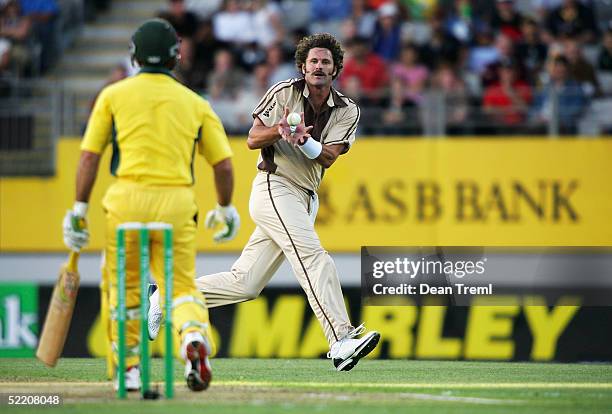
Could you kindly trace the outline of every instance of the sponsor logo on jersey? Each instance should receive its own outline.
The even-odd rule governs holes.
[[[274,109],[276,105],[276,101],[275,101],[264,111],[263,115],[264,117],[268,117],[270,116],[270,112]]]

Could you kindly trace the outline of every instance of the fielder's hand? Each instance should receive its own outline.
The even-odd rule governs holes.
[[[294,146],[300,145],[304,143],[306,139],[304,136],[308,134],[313,128],[313,126],[306,127],[304,123],[304,118],[303,111],[300,115],[302,120],[295,128],[295,132],[291,132],[291,128],[287,121],[287,117],[289,114],[289,109],[285,107],[283,117],[278,125],[278,132],[282,139],[286,141]]]
[[[70,249],[74,251],[79,252],[83,247],[87,245],[89,238],[89,233],[87,229],[86,215],[87,211],[87,203],[80,202],[76,202],[72,210],[68,210],[63,221],[63,237],[65,245]]]
[[[225,206],[218,205],[215,209],[208,212],[205,219],[205,227],[211,229],[220,224],[225,226],[224,228],[213,236],[214,242],[226,242],[235,238],[240,226],[240,218],[238,213],[234,206],[230,204],[231,205]]]

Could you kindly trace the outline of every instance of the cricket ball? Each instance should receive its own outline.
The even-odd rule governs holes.
[[[301,117],[299,113],[293,112],[287,115],[287,123],[291,126],[296,126],[300,124],[301,122]]]

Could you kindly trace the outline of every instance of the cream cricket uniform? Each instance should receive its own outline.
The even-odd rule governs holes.
[[[319,320],[330,345],[348,333],[352,328],[346,309],[336,268],[332,259],[322,246],[314,227],[318,206],[317,191],[325,170],[317,161],[308,159],[299,149],[281,139],[272,145],[262,149],[258,162],[259,171],[253,183],[249,206],[251,216],[257,226],[239,258],[233,265],[230,271],[199,277],[195,282],[206,298],[208,306],[212,307],[245,301],[256,298],[286,258],[304,291],[315,314]],[[332,89],[329,98],[317,114],[308,100],[309,92],[303,79],[291,79],[276,84],[267,92],[253,112],[253,116],[258,118],[268,127],[279,123],[287,106],[291,112],[304,112],[305,126],[314,125],[311,136],[326,145],[344,145],[346,153],[355,139],[355,132],[359,118],[359,109],[353,101]]]
[[[110,85],[102,91],[96,102],[81,146],[82,150],[101,154],[108,145],[113,148],[111,171],[117,178],[104,195],[103,206],[106,216],[106,239],[102,304],[109,307],[112,316],[117,305],[117,284],[116,227],[123,222],[166,222],[173,225],[173,308],[174,328],[181,334],[193,331],[209,334],[208,315],[204,299],[194,284],[196,247],[195,242],[197,209],[193,187],[193,159],[197,150],[211,166],[233,155],[221,122],[207,102],[172,78],[169,72],[162,69],[144,68],[138,75]],[[128,366],[138,364],[139,318],[139,261],[137,232],[126,232],[126,285]],[[162,299],[165,291],[163,273],[163,248],[162,235],[151,231],[151,271],[160,287]],[[112,324],[110,331],[112,343],[117,341],[116,324]]]

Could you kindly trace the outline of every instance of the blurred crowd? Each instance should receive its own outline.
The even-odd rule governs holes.
[[[18,78],[23,77],[37,77],[48,71],[59,58],[65,49],[76,39],[85,19],[92,18],[95,12],[109,7],[110,0],[0,0],[0,77]]]
[[[359,101],[363,109],[362,131],[373,133],[422,133],[427,113],[442,108],[448,133],[486,133],[494,131],[540,132],[553,116],[559,119],[559,133],[575,133],[580,118],[588,108],[590,102],[612,91],[612,27],[607,24],[612,12],[605,2],[569,0],[312,0],[307,2],[286,0],[170,0],[159,15],[172,23],[182,38],[180,64],[175,73],[186,85],[209,99],[230,131],[241,132],[251,124],[250,111],[268,87],[281,80],[300,75],[293,63],[294,46],[304,35],[315,32],[331,32],[341,40],[346,51],[344,69],[336,84],[341,91]]]
[[[362,108],[361,132],[395,134],[423,134],[427,125],[443,124],[447,134],[467,134],[500,132],[543,133],[554,118],[559,133],[574,134],[594,102],[603,101],[612,91],[612,7],[609,0],[169,0],[158,15],[171,22],[181,37],[181,59],[175,74],[185,85],[209,99],[231,133],[243,133],[251,124],[250,111],[269,87],[278,81],[299,76],[293,57],[297,42],[308,33],[328,32],[337,36],[345,47],[344,69],[335,86],[359,102]],[[7,65],[26,66],[31,39],[43,44],[59,3],[83,3],[79,0],[0,0],[0,70]],[[109,83],[137,72],[127,61],[113,70]],[[39,66],[43,72],[54,55],[53,46],[43,45]],[[36,10],[35,6],[44,4],[48,7]]]

